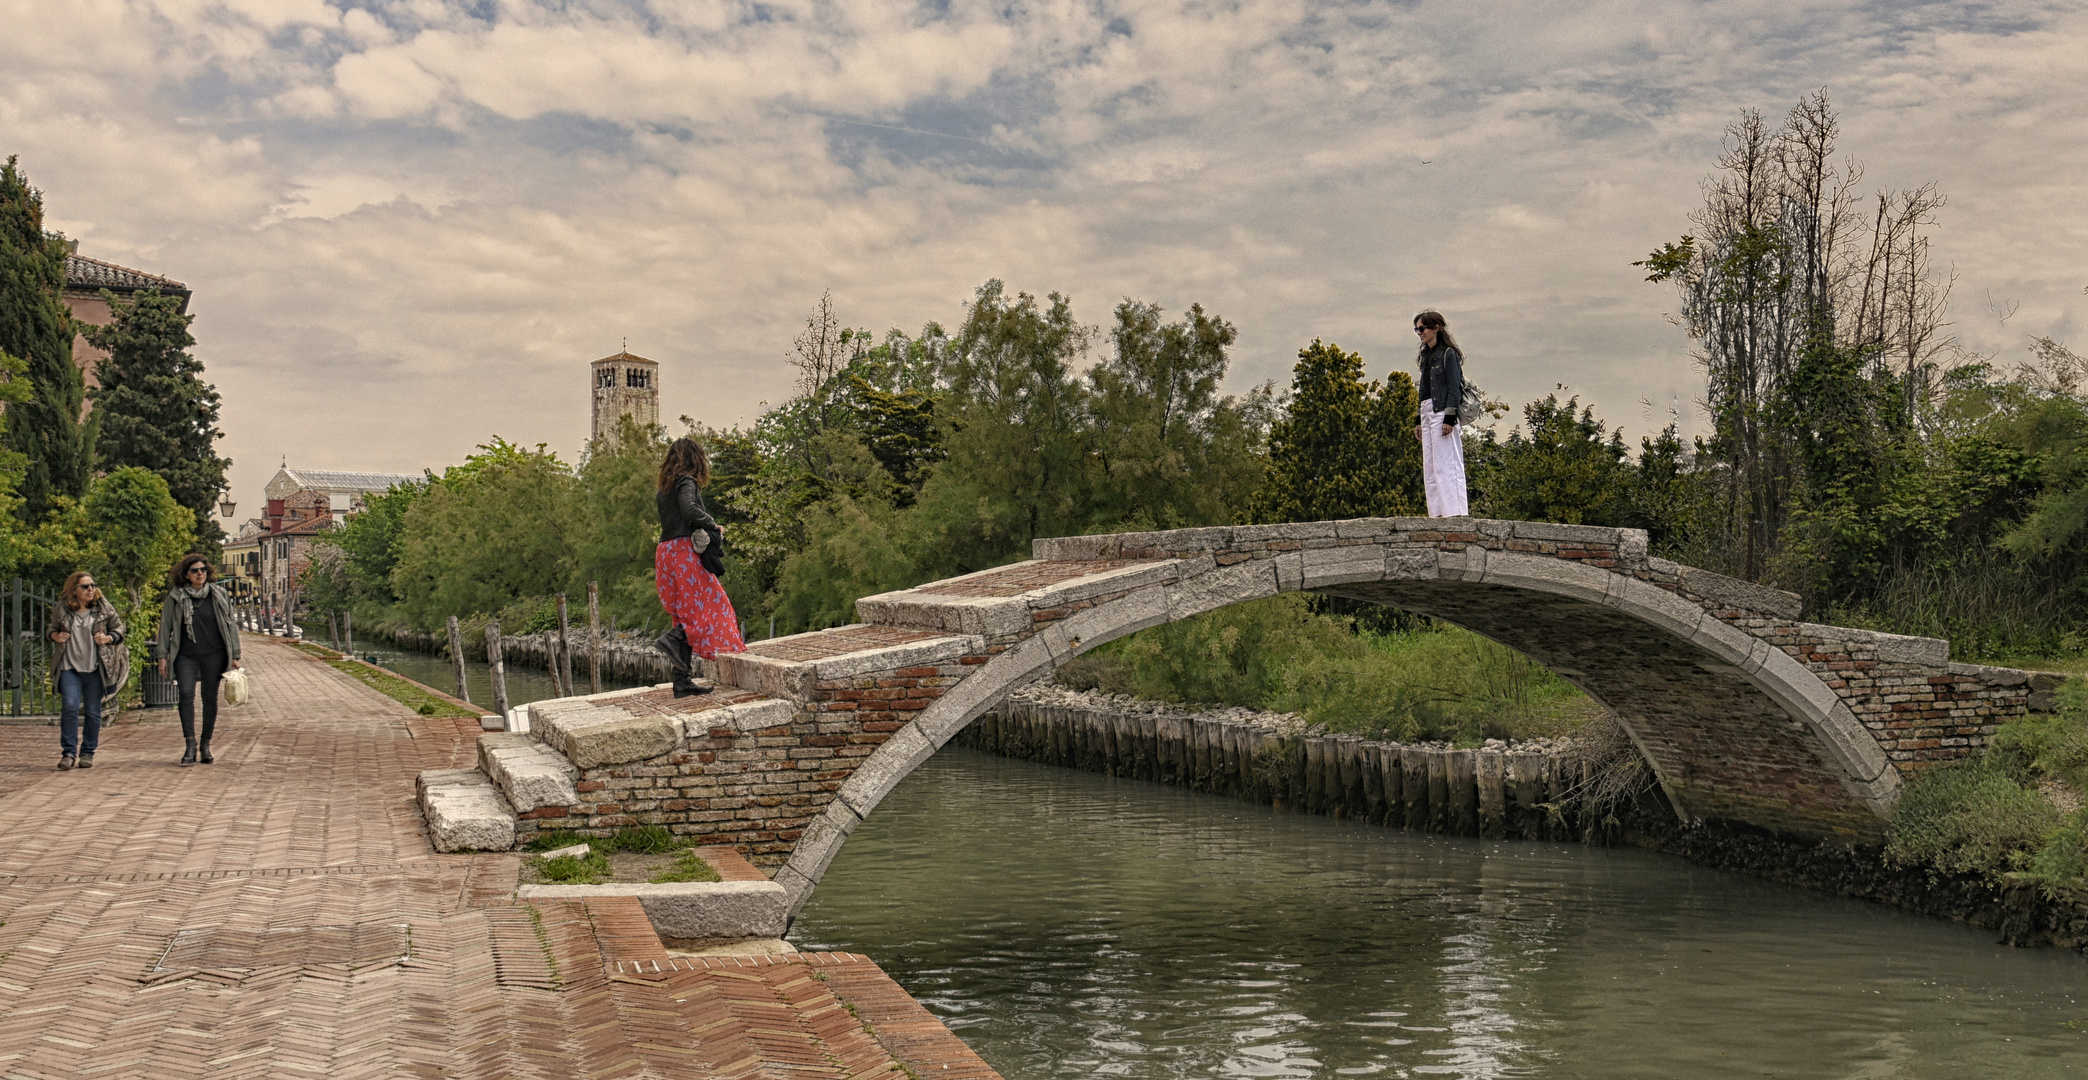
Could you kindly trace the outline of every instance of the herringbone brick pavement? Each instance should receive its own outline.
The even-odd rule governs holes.
[[[412,795],[420,770],[471,766],[477,722],[426,718],[274,640],[249,637],[244,652],[256,691],[250,705],[222,710],[211,766],[179,767],[180,733],[172,713],[132,713],[105,730],[94,770],[55,772],[57,734],[49,727],[0,728],[0,1078],[141,1077],[766,1078],[899,1077],[905,1061],[922,1075],[993,1077],[983,1063],[904,994],[870,962],[842,954],[743,963],[671,961],[633,900],[516,903],[517,856],[434,854]]]

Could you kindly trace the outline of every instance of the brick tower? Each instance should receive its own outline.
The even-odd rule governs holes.
[[[591,362],[592,411],[590,440],[600,440],[613,435],[620,417],[628,415],[644,426],[659,423],[659,365],[654,361],[630,353],[626,350]]]

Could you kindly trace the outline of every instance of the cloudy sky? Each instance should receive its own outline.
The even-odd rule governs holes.
[[[1520,402],[1567,383],[1635,437],[1699,393],[1686,339],[1663,317],[1675,300],[1628,264],[1685,228],[1724,126],[1749,106],[1779,118],[1802,94],[1824,85],[1841,110],[1844,150],[1864,162],[1867,189],[1937,183],[1948,199],[1935,231],[1936,261],[1957,273],[1952,328],[1967,347],[2014,359],[2035,334],[2088,344],[2088,3],[1933,4],[1656,0],[1486,4],[1315,0],[565,0],[0,0],[0,153],[19,155],[55,227],[80,240],[83,253],[182,279],[194,287],[198,351],[221,390],[236,493],[250,506],[282,458],[310,467],[410,471],[452,463],[494,434],[576,453],[588,424],[586,361],[629,347],[664,364],[664,411],[722,425],[747,421],[787,392],[789,339],[824,289],[847,323],[876,329],[957,323],[973,287],[994,276],[1023,291],[1068,293],[1083,320],[1101,324],[1125,295],[1179,310],[1196,300],[1237,324],[1233,387],[1286,378],[1296,350],[1317,335],[1363,352],[1375,375],[1411,362],[1410,316],[1425,305],[1444,309],[1488,391]]]

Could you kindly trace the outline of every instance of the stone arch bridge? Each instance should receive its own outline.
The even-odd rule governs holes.
[[[1575,683],[1617,715],[1684,820],[1721,819],[1797,835],[1875,839],[1909,773],[1981,746],[1999,722],[2050,705],[2052,676],[1949,662],[1947,642],[1802,622],[1797,596],[1648,556],[1646,534],[1636,530],[1477,519],[1383,518],[1039,539],[1025,562],[859,600],[857,625],[757,642],[716,662],[717,693],[678,701],[658,688],[529,705],[526,733],[491,733],[479,746],[479,770],[423,775],[422,796],[438,848],[507,847],[544,828],[601,830],[651,823],[741,850],[786,890],[791,913],[802,906],[849,835],[902,779],[1002,697],[1093,647],[1144,628],[1280,593],[1305,590],[1391,605],[1466,627],[1527,654]]]

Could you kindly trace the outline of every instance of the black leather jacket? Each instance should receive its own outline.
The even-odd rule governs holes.
[[[1433,403],[1444,416],[1445,422],[1456,423],[1463,393],[1462,362],[1461,354],[1455,346],[1440,345],[1423,351],[1420,361],[1419,397],[1423,403]]]
[[[678,480],[672,489],[659,492],[655,498],[662,529],[661,542],[692,536],[699,531],[710,533],[717,529],[716,523],[705,507],[701,493],[693,477],[685,476]],[[698,544],[699,551],[706,545]]]

